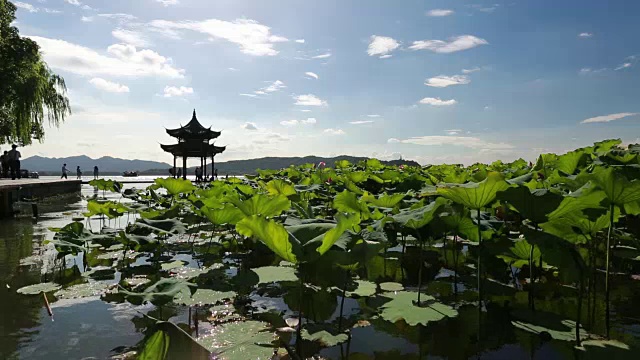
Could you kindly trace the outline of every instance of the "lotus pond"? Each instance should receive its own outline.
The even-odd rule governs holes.
[[[355,165],[342,160],[332,165],[312,164],[203,184],[177,179],[158,179],[146,189],[127,188],[112,180],[98,180],[83,189],[83,198],[71,200],[72,205],[52,205],[37,223],[25,218],[0,223],[0,280],[2,287],[0,326],[0,358],[14,359],[355,359],[517,359],[521,358],[566,359],[636,358],[640,337],[640,255],[640,145],[621,148],[619,140],[608,140],[561,155],[542,154],[534,165],[523,160],[464,166],[390,167],[372,159]]]

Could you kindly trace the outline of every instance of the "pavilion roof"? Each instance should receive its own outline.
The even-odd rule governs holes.
[[[210,144],[203,142],[199,143],[189,142],[184,142],[182,143],[168,145],[160,144],[161,148],[166,152],[172,153],[174,156],[183,157],[183,156],[190,157],[210,157],[223,152],[226,150],[226,146],[221,147]]]
[[[221,132],[214,131],[201,125],[196,116],[196,112],[194,108],[192,119],[186,125],[179,128],[173,129],[166,129],[167,134],[171,136],[176,138],[189,140],[194,139],[200,140],[201,139],[214,139],[220,136]]]

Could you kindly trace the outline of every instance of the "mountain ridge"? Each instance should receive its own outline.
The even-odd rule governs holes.
[[[93,159],[85,155],[78,155],[69,157],[53,158],[34,156],[22,160],[22,168],[38,172],[42,175],[58,175],[61,170],[62,164],[66,163],[69,170],[73,171],[78,165],[85,174],[91,174],[94,166],[98,166],[102,175],[119,175],[126,171],[137,171],[141,175],[157,175],[164,176],[169,175],[168,170],[173,166],[167,163],[137,159],[133,160],[104,156],[97,159]],[[236,175],[255,174],[257,169],[278,169],[310,163],[316,163],[324,162],[331,167],[336,161],[345,160],[355,163],[370,158],[344,155],[332,157],[323,157],[310,155],[302,157],[266,157],[253,159],[235,160],[215,163],[219,176],[230,175]],[[417,162],[408,160],[381,161],[386,164],[420,166]],[[189,167],[188,173],[193,175],[195,167]],[[210,162],[208,166],[210,172]]]

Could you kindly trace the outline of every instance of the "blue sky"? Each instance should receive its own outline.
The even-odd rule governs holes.
[[[66,79],[74,113],[59,129],[50,129],[44,143],[23,149],[23,155],[65,156],[81,154],[172,161],[157,144],[173,142],[163,131],[187,122],[194,107],[202,124],[224,132],[215,143],[229,148],[217,161],[271,156],[338,155],[345,154],[393,159],[400,156],[426,163],[510,160],[522,157],[532,161],[539,152],[563,152],[607,138],[621,138],[625,143],[640,142],[640,107],[637,98],[640,87],[640,44],[637,40],[639,3],[634,1],[512,0],[507,2],[448,0],[359,1],[135,0],[25,0],[19,3],[17,27],[38,42],[50,67]]]

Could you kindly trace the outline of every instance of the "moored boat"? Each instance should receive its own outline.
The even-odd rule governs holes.
[[[136,171],[126,171],[123,173],[123,177],[136,177],[138,176],[138,172]]]

